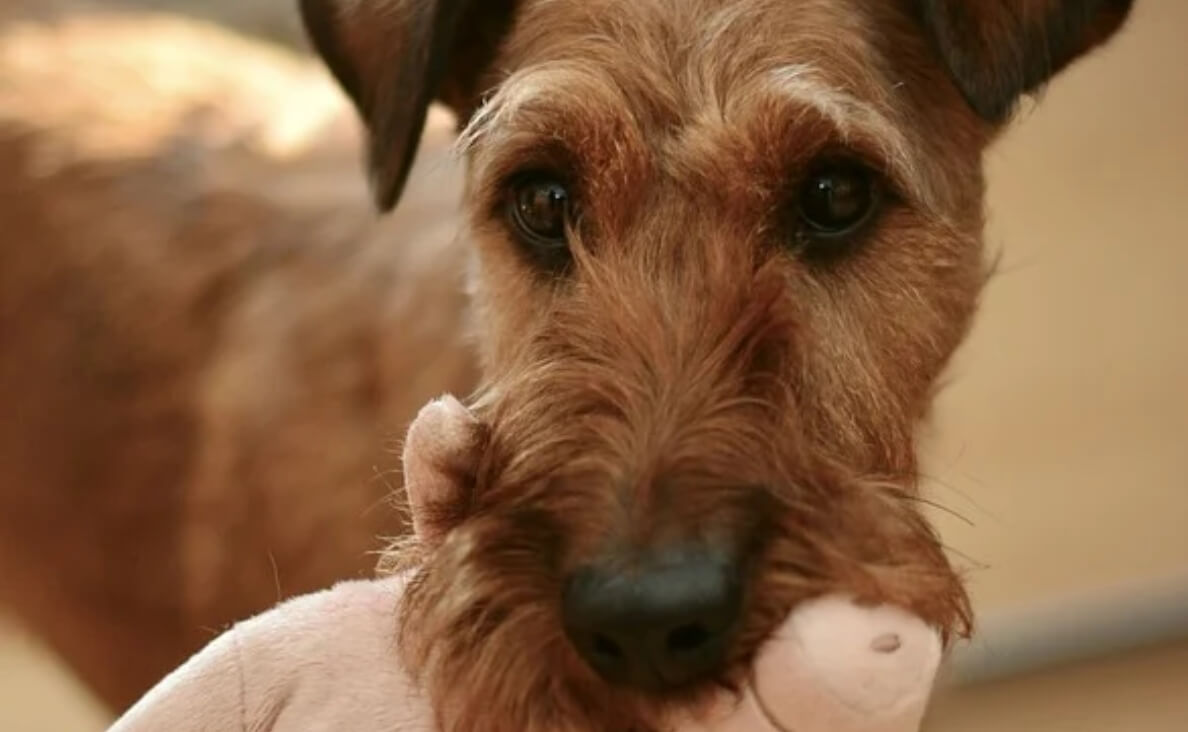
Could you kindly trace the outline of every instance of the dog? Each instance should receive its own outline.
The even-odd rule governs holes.
[[[948,360],[965,335],[990,269],[982,247],[983,154],[1020,100],[1120,29],[1131,7],[1127,0],[892,0],[539,0],[501,1],[302,0],[302,12],[313,43],[366,122],[370,179],[381,210],[398,203],[430,101],[446,103],[463,123],[458,145],[467,160],[465,212],[473,263],[469,282],[482,382],[473,402],[485,425],[473,465],[459,473],[461,499],[439,510],[460,527],[432,551],[396,547],[388,563],[414,573],[400,620],[408,663],[427,686],[442,730],[654,730],[676,708],[695,708],[719,689],[739,688],[757,646],[797,603],[832,590],[907,607],[955,638],[967,634],[973,619],[962,582],[920,510],[915,438]]]
[[[475,461],[458,472],[465,499],[443,509],[466,519],[443,546],[394,548],[384,564],[417,573],[400,623],[410,658],[450,730],[648,730],[674,707],[694,708],[719,687],[735,685],[763,636],[800,600],[832,590],[905,605],[957,637],[972,620],[961,582],[917,508],[914,438],[948,358],[965,333],[988,271],[981,245],[982,151],[999,134],[1015,103],[1122,27],[1129,1],[768,0],[304,0],[301,9],[311,40],[365,123],[373,193],[381,209],[400,208],[380,222],[362,207],[354,134],[330,90],[302,64],[178,25],[94,18],[5,36],[0,104],[0,211],[10,245],[0,248],[0,393],[10,417],[0,428],[0,596],[114,708],[124,707],[223,624],[374,565],[367,551],[407,527],[383,502],[400,489],[372,476],[387,460],[382,441],[437,393],[466,394],[482,421]],[[442,105],[459,121],[465,177],[450,162]]]

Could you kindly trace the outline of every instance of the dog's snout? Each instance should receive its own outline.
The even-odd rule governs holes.
[[[567,581],[563,599],[563,613],[566,631],[572,644],[593,669],[610,682],[650,691],[672,690],[707,677],[720,670],[742,612],[743,589],[737,564],[710,552],[698,550],[653,552],[630,564],[612,561],[587,566],[574,573]]]

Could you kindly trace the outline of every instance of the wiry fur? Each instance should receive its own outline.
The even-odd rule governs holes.
[[[997,130],[964,101],[908,7],[891,3],[688,0],[525,0],[487,78],[490,89],[459,138],[469,164],[468,215],[477,258],[472,287],[485,380],[475,406],[489,426],[485,453],[466,483],[458,525],[439,547],[397,547],[388,561],[414,573],[400,621],[405,658],[431,692],[442,730],[647,730],[659,728],[673,705],[694,706],[722,688],[737,688],[757,647],[797,603],[832,590],[909,607],[951,636],[969,632],[972,614],[961,581],[919,508],[914,437],[944,366],[966,331],[984,281],[981,152]],[[646,695],[608,685],[585,665],[564,636],[559,599],[568,574],[597,558],[692,537],[743,557],[747,586],[744,623],[718,679],[664,695]],[[818,262],[797,251],[792,192],[813,159],[841,150],[861,158],[884,175],[890,192],[879,217],[847,256]],[[544,271],[518,245],[503,212],[507,182],[517,171],[561,170],[578,202],[569,242],[573,260],[564,273]]]

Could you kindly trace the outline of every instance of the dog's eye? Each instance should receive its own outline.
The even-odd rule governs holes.
[[[536,254],[556,257],[567,252],[567,228],[571,215],[571,199],[567,187],[559,179],[543,174],[524,176],[512,184],[508,200],[509,215],[518,235]]]
[[[867,167],[852,161],[830,161],[816,167],[804,181],[799,192],[799,215],[809,239],[828,239],[849,234],[866,222],[878,203],[879,189],[876,177]]]

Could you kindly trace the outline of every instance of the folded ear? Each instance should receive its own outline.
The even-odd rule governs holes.
[[[1121,27],[1131,8],[1133,0],[915,0],[920,17],[958,87],[975,111],[989,122],[1000,122],[1008,117],[1020,97],[1037,89],[1074,60],[1105,41]]]
[[[358,109],[369,131],[368,161],[376,204],[386,211],[398,202],[414,158],[431,101],[438,99],[451,106],[463,120],[469,116],[483,90],[478,87],[512,18],[516,0],[300,0],[301,15],[312,44]]]

